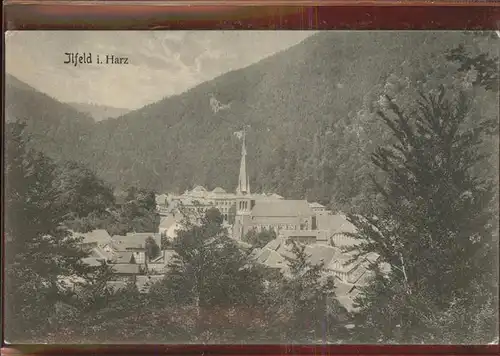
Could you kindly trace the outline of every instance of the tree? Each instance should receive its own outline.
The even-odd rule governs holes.
[[[69,161],[59,165],[56,168],[56,176],[54,181],[54,185],[59,190],[58,203],[75,218],[84,218],[93,213],[106,214],[106,209],[111,208],[115,205],[115,201],[113,193],[110,187],[108,186],[89,169],[74,162]]]
[[[271,331],[280,334],[280,341],[290,343],[315,343],[319,341],[337,341],[343,337],[342,330],[343,328],[339,321],[339,317],[346,312],[336,299],[334,289],[334,282],[333,277],[326,274],[323,263],[312,264],[305,250],[306,246],[291,242],[291,252],[294,257],[287,257],[288,272],[278,284],[273,297],[273,307],[269,313],[276,322],[272,323]]]
[[[385,200],[376,215],[368,216],[350,215],[349,219],[359,229],[355,236],[362,240],[358,255],[376,251],[381,257],[381,261],[391,265],[391,272],[383,274],[375,267],[376,276],[357,301],[360,310],[356,317],[357,329],[356,342],[397,342],[401,343],[430,342],[438,343],[487,342],[493,339],[497,329],[495,322],[498,308],[496,284],[497,277],[493,267],[495,248],[499,239],[494,234],[497,217],[492,182],[489,178],[474,175],[472,170],[486,158],[479,148],[486,137],[494,132],[496,120],[485,119],[469,122],[471,99],[463,93],[453,96],[442,88],[438,92],[422,95],[416,112],[405,113],[387,96],[387,111],[378,113],[393,134],[394,142],[386,147],[379,147],[372,157],[373,164],[387,176],[387,186],[373,180]],[[496,310],[491,316],[480,320],[477,315],[486,316],[487,310]]]
[[[150,261],[155,258],[159,256],[161,252],[160,248],[156,242],[153,237],[149,236],[146,240],[145,242],[146,254],[148,260]]]
[[[248,329],[248,320],[244,321],[244,328],[237,319],[238,313],[253,307],[259,308],[260,295],[263,288],[263,281],[259,268],[251,263],[247,256],[233,240],[228,237],[227,232],[222,225],[223,219],[218,209],[209,209],[200,221],[193,222],[185,221],[183,229],[179,230],[177,238],[173,241],[173,248],[176,253],[174,260],[169,266],[169,271],[164,281],[155,286],[151,291],[153,299],[170,301],[173,306],[186,312],[185,324],[193,337],[192,341],[241,341]]]
[[[158,230],[160,220],[159,215],[156,210],[155,192],[151,191],[132,187],[127,190],[126,202],[119,209],[117,222],[127,231],[120,232],[123,233],[134,231],[135,232],[157,232]]]
[[[272,229],[265,229],[259,232],[258,233],[255,229],[251,229],[243,238],[243,241],[248,243],[257,248],[261,248],[268,244],[272,240],[276,239],[276,232]]]
[[[29,141],[24,132],[25,125],[20,122],[6,124],[6,145],[5,176],[6,180],[5,201],[6,208],[5,219],[5,265],[6,339],[11,342],[43,340],[43,333],[52,327],[46,323],[54,313],[57,303],[66,300],[70,292],[63,286],[62,281],[76,277],[87,278],[93,269],[83,264],[81,259],[87,255],[79,246],[79,239],[72,236],[64,226],[66,212],[58,202],[60,192],[52,185],[56,178],[56,169],[53,163],[43,155],[28,148]]]
[[[228,215],[228,222],[230,225],[234,225],[235,221],[236,211],[236,205],[234,204],[229,208]]]
[[[459,63],[460,66],[458,70],[461,72],[469,72],[474,71],[474,77],[471,82],[475,85],[481,86],[488,90],[494,91],[498,91],[498,84],[499,76],[498,69],[498,58],[489,56],[488,53],[471,53],[466,50],[463,43],[456,48],[450,51],[447,57],[448,60]]]

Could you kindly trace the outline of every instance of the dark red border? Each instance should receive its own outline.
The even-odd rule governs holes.
[[[298,6],[296,1],[291,6],[275,5],[276,1],[268,1],[268,5],[263,5],[263,0],[257,5],[249,5],[249,1],[236,1],[237,5],[207,5],[202,2],[193,1],[194,6],[179,5],[169,6],[128,4],[122,1],[117,4],[87,4],[80,7],[78,1],[72,4],[56,5],[39,4],[29,5],[13,3],[5,6],[4,27],[9,30],[32,30],[36,29],[55,30],[76,30],[80,29],[97,30],[124,30],[169,29],[173,30],[190,29],[238,29],[242,30],[297,29],[323,30],[332,29],[378,29],[382,30],[397,29],[444,29],[453,30],[474,29],[483,30],[500,29],[500,2],[478,2],[432,3],[403,1],[404,5],[393,1],[382,0],[378,6],[374,2],[359,2],[350,0],[351,5],[346,5],[350,1],[332,2],[337,5],[319,6]],[[333,3],[323,0],[322,4]]]
[[[319,3],[290,1],[287,6],[276,1],[268,1],[266,5],[235,0],[238,5],[217,5],[194,0],[195,6],[188,7],[185,3],[179,3],[174,6],[160,6],[156,5],[140,6],[123,2],[119,4],[96,4],[81,6],[82,2],[76,1],[72,4],[19,4],[18,0],[4,6],[4,30],[125,30],[170,29],[174,30],[197,29],[238,29],[242,30],[305,29],[313,30],[342,29],[421,30],[428,29],[465,30],[500,30],[500,2],[459,2],[439,1],[434,3],[384,0],[379,0],[378,4],[368,1],[323,1],[322,6],[315,6]],[[421,346],[345,345],[314,346],[278,345],[205,345],[201,346],[183,345],[162,346],[158,345],[129,345],[93,347],[83,346],[39,346],[2,348],[2,355],[98,355],[231,355],[278,355],[289,354],[314,355],[498,355],[500,351],[499,345],[475,346]]]
[[[498,345],[477,346],[435,345],[355,345],[320,345],[316,346],[298,345],[191,345],[177,345],[173,346],[157,345],[118,345],[116,346],[100,346],[91,347],[85,346],[43,346],[15,347],[8,349],[2,349],[2,355],[114,355],[126,356],[131,355],[251,355],[330,355],[340,356],[349,355],[395,355],[399,356],[412,355],[438,355],[442,356],[461,355],[498,355],[500,350]]]

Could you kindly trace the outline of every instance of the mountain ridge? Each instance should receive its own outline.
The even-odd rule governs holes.
[[[365,190],[369,154],[376,145],[384,142],[384,132],[379,121],[375,120],[373,105],[394,77],[413,82],[436,63],[446,63],[444,57],[447,50],[472,40],[462,33],[397,32],[327,32],[313,35],[296,45],[249,66],[228,72],[177,95],[168,97],[120,116],[91,124],[77,153],[72,151],[63,156],[85,163],[107,181],[120,188],[134,185],[159,192],[170,191],[181,192],[198,184],[211,188],[219,186],[229,191],[234,190],[238,175],[241,143],[233,133],[249,125],[247,136],[248,166],[252,191],[273,191],[286,197],[307,199],[328,203],[333,199],[346,204]],[[218,111],[210,105],[213,98],[229,107]]]
[[[122,116],[127,113],[133,111],[133,109],[121,108],[92,103],[68,102],[67,104],[71,106],[80,112],[85,113],[89,115],[97,122],[111,118],[114,118]]]

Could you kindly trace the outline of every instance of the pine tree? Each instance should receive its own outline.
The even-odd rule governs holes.
[[[241,320],[244,326],[238,321],[238,313],[244,313],[248,308],[259,307],[260,294],[263,289],[263,281],[259,268],[253,265],[244,251],[228,236],[223,224],[222,214],[216,209],[211,209],[197,222],[184,221],[184,227],[178,231],[177,236],[172,245],[177,255],[168,267],[168,272],[164,280],[152,288],[152,298],[160,301],[161,307],[169,305],[178,310],[184,310],[186,314],[185,321],[186,326],[193,337],[192,341],[217,342],[232,341],[240,341],[248,336],[248,320]]]
[[[386,101],[388,110],[379,114],[394,135],[394,143],[386,147],[380,147],[373,155],[373,163],[389,178],[387,187],[373,181],[385,199],[376,216],[349,216],[359,231],[354,235],[364,241],[359,247],[359,254],[375,252],[381,256],[380,261],[390,264],[392,270],[384,275],[377,269],[374,281],[363,292],[357,302],[360,308],[357,318],[357,333],[355,341],[411,343],[415,342],[438,343],[489,342],[498,329],[495,322],[498,311],[494,255],[498,239],[494,237],[497,208],[494,204],[493,184],[489,178],[473,175],[473,168],[486,158],[479,149],[482,142],[496,126],[496,120],[483,119],[467,124],[470,113],[470,99],[463,93],[453,97],[442,88],[439,92],[422,95],[416,112],[405,113],[388,96]],[[486,316],[488,311],[495,311],[489,317],[479,321],[477,315]]]
[[[310,262],[305,246],[291,241],[291,255],[286,257],[288,267],[283,278],[274,283],[274,289],[269,290],[271,303],[268,313],[270,320],[269,333],[278,337],[280,342],[293,343],[310,343],[338,341],[342,336],[342,326],[338,319],[345,311],[340,305],[335,296],[333,277],[326,273],[323,263],[314,264]]]
[[[87,254],[78,247],[79,240],[71,235],[63,226],[66,212],[58,203],[60,191],[52,184],[55,180],[55,166],[48,158],[28,148],[28,142],[24,132],[25,125],[19,122],[6,124],[5,204],[6,208],[5,217],[5,301],[6,339],[11,342],[43,340],[43,334],[52,327],[47,322],[54,313],[57,303],[67,299],[68,289],[64,287],[63,280],[77,276],[85,277],[92,271],[80,261]]]

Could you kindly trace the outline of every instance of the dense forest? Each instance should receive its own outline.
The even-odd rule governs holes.
[[[471,77],[479,70],[456,51],[460,45],[464,54],[479,61],[488,61],[496,48],[490,35],[454,32],[446,33],[329,32],[316,34],[297,45],[251,66],[225,74],[177,96],[167,98],[118,118],[95,123],[89,117],[34,90],[10,77],[6,79],[7,113],[11,120],[26,119],[36,146],[53,159],[75,161],[85,165],[119,190],[134,186],[158,192],[173,191],[182,192],[198,183],[212,189],[219,185],[229,191],[234,189],[238,175],[240,143],[233,133],[249,125],[247,137],[249,173],[253,191],[274,192],[289,198],[305,198],[329,205],[333,210],[362,211],[369,207],[378,195],[370,186],[370,154],[377,145],[388,142],[390,134],[377,115],[386,94],[402,105],[410,105],[417,91],[483,80]],[[496,111],[495,92],[479,86],[474,107],[478,115],[488,115]],[[212,97],[229,106],[226,110],[214,112],[209,104]]]

